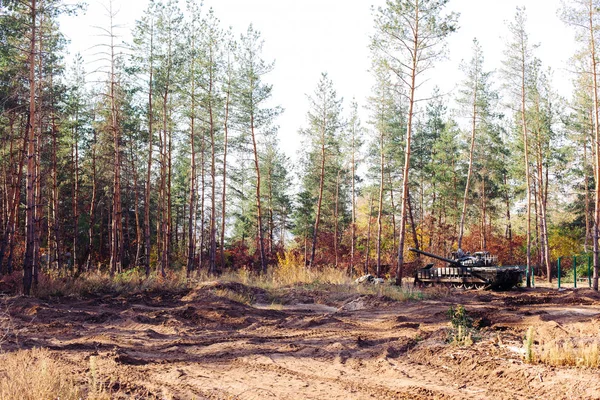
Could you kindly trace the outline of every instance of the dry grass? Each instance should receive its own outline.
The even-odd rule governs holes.
[[[219,276],[219,280],[225,281],[238,282],[245,285],[259,287],[268,290],[300,285],[304,286],[309,285],[350,285],[353,281],[342,269],[326,266],[311,269],[306,267],[301,257],[288,252],[283,256],[278,257],[278,265],[269,268],[266,274],[256,273],[245,269],[241,269],[234,271],[228,271]],[[209,280],[214,280],[214,278],[202,275],[198,277],[198,281]]]
[[[278,258],[278,265],[272,272],[272,280],[273,284],[280,287],[301,284],[313,284],[317,283],[337,285],[349,284],[351,280],[343,270],[328,266],[317,268],[307,268],[304,263],[301,257],[288,251],[284,256]]]
[[[588,342],[580,343],[575,344],[569,341],[552,341],[541,345],[540,351],[536,358],[541,363],[553,366],[569,366],[593,368],[600,368],[600,342],[596,340]]]
[[[254,302],[254,298],[250,294],[237,292],[229,289],[214,289],[214,294],[220,297],[223,297],[236,302],[248,305],[252,305]]]
[[[68,366],[53,358],[50,351],[46,349],[35,348],[30,350],[22,350],[0,354],[0,400],[109,400],[115,398],[131,398],[120,389],[120,384],[112,385],[116,383],[126,381],[126,377],[116,373],[116,364],[114,360],[91,355],[89,359],[89,367],[85,378],[76,381],[77,375],[68,372]],[[147,398],[144,394],[149,395],[142,390],[140,398]],[[113,386],[118,386],[113,390]]]
[[[534,337],[535,331],[533,327],[529,327],[524,342],[524,357],[526,362],[531,363],[539,363],[557,367],[565,366],[570,367],[600,368],[600,341],[596,339],[554,339],[543,341],[537,346],[534,345]]]
[[[68,400],[78,400],[83,398],[83,393],[70,374],[64,374],[64,370],[59,363],[50,357],[48,350],[40,349],[31,349],[2,354],[0,358],[0,400],[12,400],[16,399],[27,400],[55,399]]]
[[[244,269],[228,271],[217,277],[220,281],[235,282],[269,291],[300,286],[308,290],[313,289],[347,293],[352,292],[377,295],[395,301],[418,300],[427,297],[436,297],[435,293],[429,293],[425,296],[423,292],[410,286],[399,287],[387,284],[379,285],[364,284],[356,285],[343,269],[327,266],[311,268],[306,267],[301,257],[289,251],[283,256],[279,257],[277,265],[269,268],[265,275]],[[215,277],[207,274],[205,270],[199,271],[188,277],[183,269],[177,272],[168,271],[165,278],[154,272],[147,279],[142,269],[133,269],[111,277],[108,273],[92,272],[83,274],[77,277],[62,277],[52,271],[41,275],[37,286],[34,290],[34,295],[40,298],[46,298],[66,296],[83,297],[101,294],[128,294],[146,291],[167,291],[176,292],[191,288],[208,281],[214,281]],[[215,292],[215,294],[245,304],[252,304],[255,299],[250,296],[225,289]]]
[[[188,283],[184,273],[168,272],[165,277],[155,273],[146,278],[144,273],[138,269],[133,269],[111,277],[108,273],[92,272],[83,274],[76,278],[72,277],[61,277],[51,272],[40,275],[38,284],[33,293],[40,298],[67,296],[84,296],[96,294],[117,294],[159,290],[164,291],[178,291],[186,288]]]
[[[398,286],[386,284],[376,285],[368,284],[356,285],[356,289],[359,293],[377,295],[384,298],[400,302],[412,300],[420,300],[425,298],[424,293],[418,289],[411,286]]]

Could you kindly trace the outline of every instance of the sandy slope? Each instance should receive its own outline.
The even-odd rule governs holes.
[[[31,298],[11,298],[7,303],[16,334],[3,344],[3,350],[10,351],[20,348],[47,347],[64,366],[65,373],[77,375],[83,384],[88,378],[91,364],[116,398],[219,399],[581,399],[600,398],[600,370],[559,368],[523,363],[521,351],[524,334],[529,326],[534,326],[539,337],[600,338],[600,296],[587,290],[558,292],[546,289],[504,293],[482,292],[450,292],[434,300],[398,303],[375,297],[291,290],[285,296],[286,306],[271,309],[268,296],[264,291],[235,284],[214,283],[186,293],[158,293],[116,297],[108,295],[85,299],[63,299],[44,301]],[[463,348],[447,344],[448,307],[462,303],[480,328],[474,345]],[[263,306],[251,307],[215,295],[216,287],[252,294]]]

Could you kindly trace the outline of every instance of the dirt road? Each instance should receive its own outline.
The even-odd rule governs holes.
[[[266,292],[236,284],[216,282],[185,293],[153,293],[124,296],[107,295],[84,299],[63,298],[49,301],[21,297],[8,299],[5,306],[11,316],[13,333],[1,346],[6,353],[21,348],[46,347],[68,372],[85,384],[92,368],[115,398],[204,399],[583,399],[600,398],[600,371],[596,369],[557,367],[523,363],[523,339],[528,327],[534,326],[538,336],[582,340],[600,337],[600,295],[586,290],[560,292],[546,289],[499,293],[474,291],[440,294],[434,299],[398,303],[374,296],[291,290],[275,304]],[[448,308],[462,303],[472,317],[477,328],[474,345],[464,347],[448,344]],[[224,289],[228,293],[251,294],[257,303],[253,306],[235,302],[222,295]]]

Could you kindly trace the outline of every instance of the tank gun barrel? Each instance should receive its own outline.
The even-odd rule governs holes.
[[[461,265],[458,261],[450,259],[431,253],[420,250],[413,248],[409,248],[409,252],[410,251],[420,254],[443,261],[455,265]]]

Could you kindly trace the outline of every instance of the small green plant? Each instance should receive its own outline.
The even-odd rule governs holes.
[[[452,326],[448,336],[448,341],[453,344],[461,346],[469,346],[473,344],[474,340],[473,333],[474,333],[473,322],[472,318],[468,314],[465,308],[461,305],[457,305],[456,307],[451,306],[447,312],[449,318]]]
[[[525,361],[529,363],[534,363],[535,359],[534,350],[533,352],[534,336],[534,329],[531,325],[528,329],[524,342],[524,348],[525,352],[524,357],[525,357]]]

